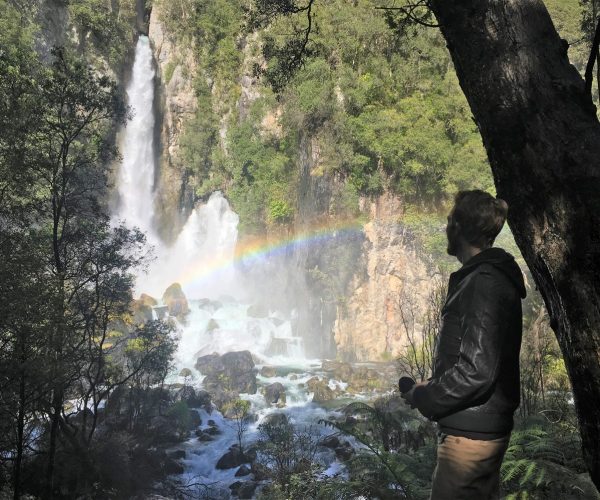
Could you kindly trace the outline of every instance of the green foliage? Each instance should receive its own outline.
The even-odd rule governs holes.
[[[288,496],[299,476],[303,474],[313,478],[323,468],[318,466],[315,460],[318,441],[318,435],[315,429],[309,426],[301,428],[296,426],[285,413],[271,414],[258,428],[260,436],[257,445],[259,452],[258,460],[265,469],[276,486]]]
[[[136,6],[135,0],[122,0],[115,2],[109,2],[102,0],[72,0],[67,3],[70,19],[79,34],[79,48],[92,54],[96,53],[106,58],[108,62],[114,69],[121,70],[127,53],[133,42],[135,33],[134,29]]]
[[[185,437],[189,434],[189,430],[191,425],[191,420],[190,411],[186,402],[184,401],[178,401],[169,408],[167,412],[167,416],[171,417],[175,420],[176,424],[176,428],[178,433],[181,437]]]
[[[344,408],[344,414],[353,418],[344,421],[322,420],[322,423],[352,437],[362,445],[358,452],[347,464],[350,475],[350,481],[355,494],[361,494],[368,498],[378,498],[382,497],[419,499],[428,497],[428,488],[434,462],[432,431],[429,424],[417,418],[414,413],[408,412],[398,397],[382,397],[372,405],[359,402],[351,403]]]

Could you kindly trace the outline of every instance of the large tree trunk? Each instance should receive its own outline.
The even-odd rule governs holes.
[[[584,458],[595,485],[600,488],[600,271],[600,126],[590,97],[585,94],[583,80],[567,59],[567,44],[560,39],[541,0],[432,0],[432,6],[446,40],[461,84],[481,133],[490,160],[498,195],[509,203],[508,224],[542,294],[561,348],[572,384],[583,444]]]

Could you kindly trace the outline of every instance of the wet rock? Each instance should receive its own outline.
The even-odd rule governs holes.
[[[207,391],[201,390],[196,391],[193,387],[188,386],[184,386],[176,392],[174,398],[175,401],[183,401],[191,408],[204,408],[207,412],[211,410],[211,396]]]
[[[131,302],[130,309],[133,317],[132,320],[134,325],[141,325],[147,323],[153,319],[153,311],[152,307],[143,303],[139,300],[134,300]]]
[[[268,468],[261,464],[257,462],[251,462],[251,471],[256,481],[261,481],[269,478],[270,476]]]
[[[158,305],[158,301],[154,298],[147,294],[143,293],[139,297],[138,301],[145,305],[150,306],[148,307],[153,307]]]
[[[340,445],[340,441],[338,437],[334,435],[330,435],[323,438],[320,442],[320,444],[325,447],[332,449],[338,448]]]
[[[289,379],[292,381],[294,381],[298,379],[299,377],[295,374],[291,374],[293,375],[290,375]]]
[[[185,450],[175,450],[169,453],[168,452],[168,457],[174,460],[178,460],[185,459],[186,455],[186,454]]]
[[[263,366],[261,370],[260,371],[260,375],[264,377],[270,378],[276,376],[276,367],[270,366]]]
[[[179,283],[172,283],[163,294],[162,301],[168,308],[168,313],[172,316],[182,317],[189,313],[189,308],[187,299]]]
[[[244,482],[237,490],[237,494],[238,498],[243,499],[252,499],[255,491],[257,487],[257,483],[252,481]]]
[[[215,425],[208,425],[210,426],[205,429],[204,428],[204,432],[209,435],[214,436],[218,435],[222,433],[220,429]]]
[[[197,430],[196,433],[199,442],[209,442],[214,440],[213,436],[202,430]]]
[[[230,469],[241,465],[249,461],[244,454],[238,447],[234,445],[219,459],[216,465],[216,469],[223,470]]]
[[[257,390],[256,373],[255,365],[250,352],[246,351],[229,352],[221,356],[214,354],[199,357],[196,363],[196,367],[198,371],[206,376],[203,381],[203,385],[208,392],[212,395],[217,406],[221,407],[225,400],[237,399],[236,394],[242,393],[255,394]]]
[[[313,402],[324,402],[332,400],[335,398],[335,394],[324,380],[321,380],[317,377],[313,377],[307,381],[306,385],[309,391],[313,393]]]
[[[345,461],[350,459],[354,453],[353,447],[347,441],[342,444],[334,449],[336,456],[339,460]]]
[[[243,477],[248,475],[252,472],[250,468],[246,465],[241,465],[237,472],[236,471],[235,477]]]
[[[163,443],[171,443],[179,441],[179,435],[177,423],[173,418],[169,418],[165,416],[156,416],[151,419],[149,427],[149,433],[152,437],[154,442]]]
[[[183,474],[184,470],[185,470],[183,466],[175,460],[167,458],[163,465],[163,470],[167,475],[176,474]]]
[[[281,404],[285,405],[286,401],[286,397],[285,388],[282,383],[276,382],[265,387],[264,386],[263,393],[267,404]]]
[[[324,360],[322,363],[322,369],[325,371],[330,372],[332,377],[336,379],[341,381],[348,382],[352,377],[354,371],[350,363],[336,361]]]

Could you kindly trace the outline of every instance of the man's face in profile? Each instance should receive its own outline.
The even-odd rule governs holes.
[[[446,228],[446,232],[448,241],[447,246],[447,253],[452,256],[456,256],[458,251],[458,247],[459,229],[455,223],[453,217],[454,209],[452,209],[447,219],[448,220]]]

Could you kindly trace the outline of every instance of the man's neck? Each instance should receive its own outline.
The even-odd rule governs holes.
[[[489,247],[482,248],[476,247],[465,243],[457,254],[457,258],[463,265],[471,258],[487,248],[491,248]]]

